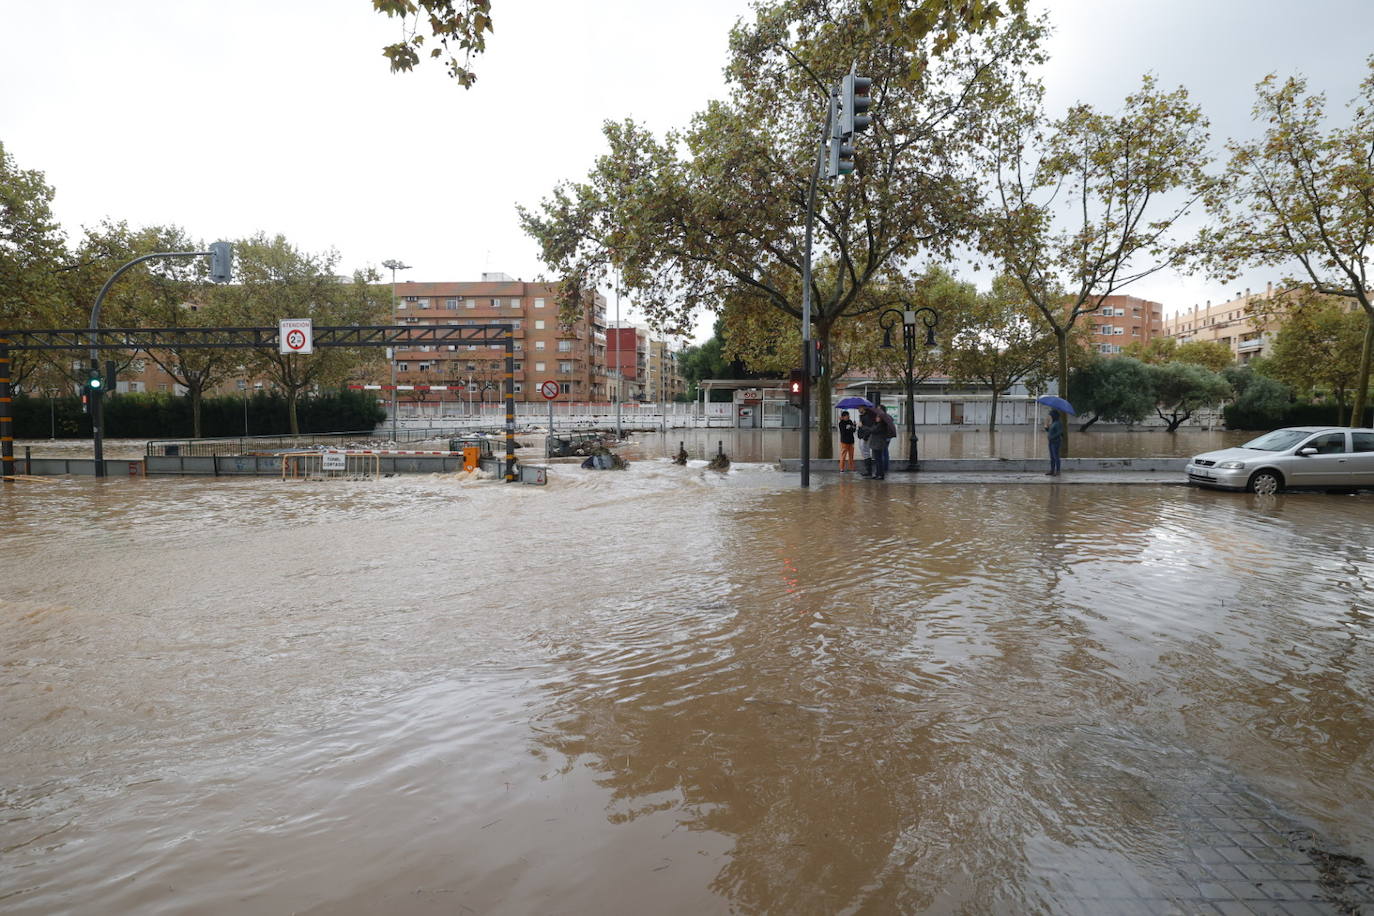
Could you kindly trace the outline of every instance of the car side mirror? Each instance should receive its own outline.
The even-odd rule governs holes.
[[[1316,455],[1318,451],[1314,446],[1308,446],[1303,448],[1299,449],[1298,454],[1304,456]]]

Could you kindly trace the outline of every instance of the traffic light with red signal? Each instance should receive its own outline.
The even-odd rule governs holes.
[[[790,373],[788,389],[788,397],[790,405],[801,408],[806,384],[805,369],[792,369]]]

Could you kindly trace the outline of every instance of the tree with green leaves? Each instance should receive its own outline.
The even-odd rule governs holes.
[[[1175,361],[1201,365],[1215,372],[1219,372],[1235,361],[1229,346],[1217,341],[1194,340],[1181,342],[1171,337],[1157,337],[1147,341],[1136,341],[1124,347],[1123,354],[1154,366]]]
[[[1037,59],[1038,29],[1010,20],[973,38],[963,38],[912,78],[913,52],[896,46],[866,24],[857,0],[763,3],[754,22],[734,29],[727,75],[730,101],[711,102],[685,130],[671,132],[661,140],[633,122],[606,124],[609,151],[597,160],[585,183],[561,183],[537,210],[521,210],[522,225],[540,244],[544,261],[560,279],[566,302],[617,268],[656,328],[677,334],[703,309],[716,310],[736,296],[756,299],[799,322],[803,311],[804,235],[809,188],[829,104],[828,91],[851,66],[874,78],[874,128],[859,137],[859,169],[850,177],[819,184],[811,293],[812,338],[826,346],[837,323],[902,303],[865,293],[879,283],[900,287],[904,266],[915,258],[940,260],[971,230],[977,192],[970,161],[974,139],[990,129],[1006,96],[1007,73]],[[823,374],[817,386],[819,416],[829,416],[831,379]],[[829,457],[833,445],[822,436],[818,457]]]
[[[1329,392],[1337,404],[1337,423],[1345,422],[1347,396],[1360,382],[1360,365],[1368,319],[1362,312],[1353,312],[1334,301],[1308,299],[1293,307],[1275,336],[1265,371],[1274,378],[1308,394],[1318,391]]]
[[[982,233],[982,248],[1018,281],[1057,340],[1059,392],[1067,392],[1070,355],[1069,337],[1081,317],[1098,312],[1107,297],[1152,274],[1181,264],[1186,250],[1183,240],[1174,237],[1175,229],[1206,187],[1207,122],[1184,88],[1164,92],[1146,75],[1139,90],[1127,96],[1121,110],[1112,115],[1079,103],[1059,120],[1046,124],[1041,85],[1028,81],[1017,88],[1016,103],[986,136],[982,159],[993,184]],[[1062,451],[1070,453],[1066,434]]]
[[[1276,427],[1280,424],[1293,399],[1291,389],[1281,382],[1267,375],[1267,362],[1256,359],[1245,365],[1227,367],[1222,374],[1232,388],[1234,399],[1225,409],[1226,424],[1230,428],[1264,429]]]
[[[1171,362],[1148,368],[1150,387],[1154,394],[1156,414],[1167,423],[1167,431],[1172,433],[1202,408],[1220,404],[1233,394],[1231,387],[1222,375],[1197,364]]]
[[[1083,432],[1100,420],[1117,423],[1138,424],[1156,408],[1156,401],[1148,365],[1140,360],[1127,356],[1116,356],[1111,358],[1097,357],[1074,371],[1070,376],[1069,399],[1078,411],[1079,431]]]
[[[208,294],[216,309],[236,326],[274,326],[284,318],[311,318],[316,326],[367,325],[388,323],[391,302],[389,286],[378,285],[381,276],[374,271],[358,272],[349,280],[336,276],[338,252],[312,253],[298,249],[281,236],[257,235],[234,243],[236,283],[211,289]],[[270,380],[286,397],[291,433],[299,433],[297,405],[303,393],[314,389],[342,384],[358,365],[382,359],[379,348],[321,348],[311,354],[281,353],[274,349],[249,350],[249,370]]]
[[[1215,275],[1229,279],[1251,265],[1296,266],[1302,282],[1314,293],[1357,301],[1366,319],[1351,422],[1357,425],[1367,403],[1374,338],[1374,297],[1371,293],[1369,267],[1374,255],[1374,92],[1374,54],[1368,59],[1369,73],[1352,102],[1348,119],[1327,128],[1324,95],[1308,93],[1306,80],[1298,75],[1281,82],[1272,73],[1258,84],[1253,119],[1266,126],[1260,139],[1227,144],[1232,158],[1207,202],[1215,223],[1200,235],[1204,262]]]
[[[58,271],[66,259],[64,234],[52,213],[51,206],[55,193],[41,171],[20,168],[11,153],[0,142],[0,330],[58,326],[53,308],[60,295]],[[52,360],[45,360],[38,351],[12,351],[9,376],[17,394],[29,389],[30,378]]]
[[[207,258],[152,259],[123,274],[103,300],[100,324],[105,327],[200,327],[227,324],[205,292],[210,287]],[[105,221],[86,230],[63,277],[73,308],[72,321],[84,326],[99,290],[114,272],[133,259],[156,252],[205,251],[207,243],[189,238],[181,228],[173,226],[131,227],[125,222]],[[227,379],[243,359],[232,350],[173,347],[139,353],[106,351],[106,356],[116,361],[119,372],[135,367],[145,358],[159,366],[186,394],[190,402],[193,436],[202,435],[202,406],[206,393]]]
[[[486,34],[493,31],[490,0],[373,0],[374,10],[401,21],[402,40],[386,46],[382,53],[389,61],[392,72],[408,72],[418,65],[427,37],[438,43],[429,50],[429,58],[447,57],[447,73],[461,86],[468,89],[477,81],[471,59],[486,50]],[[960,35],[973,34],[993,26],[1008,13],[1019,15],[1025,11],[1025,0],[990,0],[863,0],[858,9],[868,26],[889,35],[895,43],[910,50],[914,75],[924,68],[928,49],[938,55],[955,45]],[[824,6],[803,1],[793,3],[799,16],[807,14],[810,6]]]
[[[1018,283],[1005,277],[998,277],[990,291],[974,297],[971,307],[962,317],[947,344],[945,362],[950,377],[957,383],[975,382],[988,386],[993,394],[988,432],[995,432],[999,399],[1010,387],[1024,380],[1033,393],[1044,392],[1047,379],[1055,376],[1056,339],[1044,328],[1033,305],[1027,301]]]

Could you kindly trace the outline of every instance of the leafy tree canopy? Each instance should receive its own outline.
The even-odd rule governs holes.
[[[1223,376],[1200,365],[1180,362],[1171,362],[1148,367],[1151,388],[1155,397],[1155,409],[1158,416],[1167,423],[1167,431],[1172,432],[1201,408],[1219,405],[1233,394],[1230,384]]]
[[[392,72],[408,72],[418,65],[427,37],[438,43],[429,50],[429,58],[447,57],[447,72],[461,87],[470,88],[478,78],[471,68],[472,58],[485,52],[487,34],[493,31],[490,0],[373,0],[374,10],[402,21],[403,39],[384,48],[382,54],[388,58]],[[894,42],[912,51],[913,76],[924,68],[926,57],[923,46],[928,43],[932,53],[939,55],[955,45],[961,34],[978,32],[997,23],[1006,13],[1023,14],[1026,0],[974,0],[865,0],[859,5],[865,24],[890,36]],[[795,8],[793,17],[824,11],[824,4],[803,0],[787,4]]]
[[[1037,60],[1038,29],[1011,19],[973,39],[963,38],[925,68],[913,67],[913,52],[894,44],[868,24],[857,0],[815,0],[760,5],[755,22],[734,29],[727,75],[730,100],[711,102],[686,129],[657,138],[635,122],[606,124],[609,151],[597,160],[584,183],[561,183],[537,210],[521,209],[522,226],[539,242],[545,262],[561,279],[565,304],[617,267],[656,327],[677,334],[699,310],[718,310],[739,299],[762,303],[797,321],[802,316],[806,209],[819,138],[825,124],[829,89],[852,66],[874,78],[874,128],[858,137],[859,165],[854,176],[818,186],[814,263],[832,265],[813,274],[811,290],[813,337],[826,342],[837,322],[899,304],[870,290],[901,287],[905,265],[914,259],[943,259],[972,232],[977,188],[971,160],[974,139],[989,130],[1006,96],[1007,73]],[[828,411],[829,385],[822,379],[820,410]]]
[[[1366,400],[1374,341],[1374,299],[1371,295],[1368,267],[1374,257],[1374,85],[1374,57],[1370,55],[1368,72],[1349,108],[1349,119],[1327,129],[1324,95],[1308,93],[1306,79],[1294,76],[1282,82],[1272,73],[1258,84],[1253,118],[1266,127],[1258,139],[1228,144],[1231,156],[1222,181],[1217,182],[1207,200],[1214,222],[1200,234],[1202,261],[1214,275],[1230,278],[1251,265],[1294,266],[1312,292],[1356,300],[1370,320],[1362,346],[1353,419],[1361,416]]]

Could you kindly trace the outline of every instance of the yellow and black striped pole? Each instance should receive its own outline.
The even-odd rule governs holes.
[[[515,456],[515,424],[514,375],[514,325],[507,325],[506,330],[505,353],[505,391],[506,463],[505,482],[512,482],[516,479]]]
[[[13,481],[15,474],[15,468],[13,444],[13,412],[11,380],[11,364],[8,338],[0,335],[0,466],[5,481]]]

